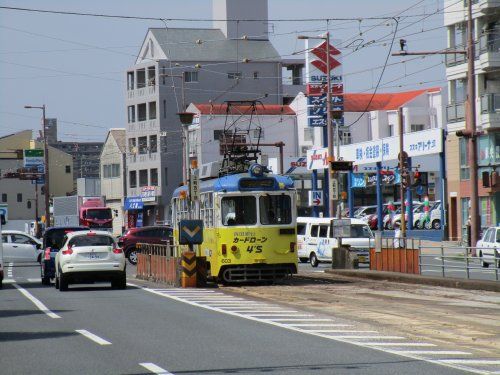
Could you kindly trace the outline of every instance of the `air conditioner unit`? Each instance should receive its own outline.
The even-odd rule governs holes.
[[[202,179],[206,179],[218,177],[219,171],[221,166],[220,162],[216,161],[216,162],[207,163],[202,165],[199,172],[199,178]]]
[[[302,146],[301,149],[301,155],[305,156],[307,154],[307,150],[308,150],[312,147],[310,146]]]

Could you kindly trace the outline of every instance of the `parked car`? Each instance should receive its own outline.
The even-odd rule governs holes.
[[[323,218],[297,217],[297,253],[300,261],[306,263],[308,260],[313,267],[317,267],[320,262],[331,262],[333,249],[338,248],[337,239],[333,237],[332,231],[331,218]],[[360,263],[369,263],[369,249],[373,238],[373,234],[366,223],[358,219],[351,219],[351,238],[342,238],[342,244],[346,245],[350,245],[352,251],[356,252]]]
[[[413,215],[414,213],[413,222],[413,227],[415,227],[415,215],[419,214],[420,212],[423,208],[423,204],[420,202],[413,204]],[[393,216],[391,223],[392,228],[394,228],[397,226],[401,227],[401,211]],[[406,223],[406,226],[408,226],[408,223]]]
[[[378,217],[377,213],[376,213],[365,216],[362,220],[367,223],[371,230],[377,230],[378,228]],[[388,204],[383,204],[382,218],[384,218],[384,216],[388,214]]]
[[[89,230],[89,227],[71,227],[51,227],[46,230],[43,236],[43,253],[41,263],[41,276],[42,284],[49,285],[52,278],[55,278],[55,259],[57,252],[62,248],[64,236],[72,232]]]
[[[368,215],[375,214],[377,209],[377,207],[376,205],[373,205],[369,206],[362,206],[356,209],[353,214],[353,217],[356,218],[360,219]]]
[[[15,230],[2,230],[3,256],[4,262],[40,262],[42,250],[42,241],[24,232]]]
[[[428,229],[437,229],[435,230],[441,229],[441,201],[436,201],[434,205],[430,211],[430,220],[425,223],[425,228]]]
[[[137,250],[136,245],[137,243],[160,244],[173,243],[173,229],[168,226],[151,226],[147,227],[130,228],[118,241],[118,244],[123,250],[126,257],[132,265],[137,264]]]
[[[97,281],[110,281],[113,288],[126,289],[126,263],[123,251],[117,244],[115,240],[109,232],[105,231],[89,231],[79,231],[67,233],[62,240],[63,244],[60,250],[56,255],[55,262],[56,268],[55,287],[62,291],[67,290],[70,284],[94,282]]]
[[[500,258],[500,226],[487,228],[484,232],[482,238],[478,241],[476,247],[477,247],[476,252],[477,256],[480,258],[483,267],[489,267],[490,264],[495,265],[496,258]],[[496,264],[500,267],[500,261]]]

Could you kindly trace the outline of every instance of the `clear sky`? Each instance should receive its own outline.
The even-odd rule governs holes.
[[[108,128],[125,126],[125,70],[133,64],[148,27],[164,27],[162,22],[115,19],[19,12],[0,9],[0,136],[24,129],[40,129],[39,113],[34,110],[24,110],[23,105],[47,105],[47,117],[58,117],[59,138],[64,140],[103,141]],[[393,50],[399,50],[399,38],[404,37],[408,42],[409,50],[438,50],[446,47],[446,30],[443,26],[443,0],[269,0],[269,19],[309,18],[358,18],[362,21],[329,21],[328,26],[333,38],[342,40],[345,88],[349,92],[372,92],[381,74],[395,27],[395,22],[367,20],[363,17],[400,15],[399,28]],[[211,18],[211,0],[14,0],[0,0],[1,6],[170,18]],[[424,58],[410,58],[390,57],[378,92],[398,91],[445,85],[445,71],[442,56],[431,56]],[[300,34],[320,34],[326,30],[327,22],[270,22],[270,38],[277,50],[285,57],[303,49],[303,42],[295,38]],[[184,22],[168,22],[168,27],[212,27],[210,22]],[[355,52],[356,46],[372,41],[376,42]]]

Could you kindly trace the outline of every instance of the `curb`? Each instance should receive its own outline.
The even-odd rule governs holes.
[[[368,271],[342,270],[326,269],[324,273],[341,276],[361,278],[376,280],[395,282],[428,285],[434,286],[455,288],[469,290],[479,290],[496,292],[500,292],[500,282],[479,280],[471,280],[452,278],[445,278],[431,277],[412,274],[407,274],[382,271]]]

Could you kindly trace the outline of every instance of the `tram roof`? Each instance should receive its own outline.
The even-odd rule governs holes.
[[[230,175],[203,181],[200,181],[200,192],[214,191],[217,192],[223,191],[227,192],[242,191],[276,191],[294,189],[293,180],[288,176],[270,174],[259,177],[252,176],[248,173],[242,173],[238,174]],[[242,179],[249,180],[261,180],[270,179],[270,178],[274,179],[275,183],[273,188],[240,189],[240,182]],[[184,185],[177,188],[173,194],[173,198],[178,197],[181,191],[187,191],[188,187]]]

